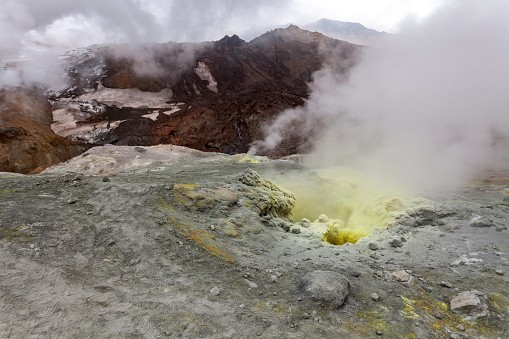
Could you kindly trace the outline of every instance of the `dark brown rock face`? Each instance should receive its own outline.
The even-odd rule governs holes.
[[[151,120],[141,115],[133,119],[133,110],[128,107],[121,108],[125,114],[116,114],[120,125],[111,132],[109,142],[120,145],[149,145],[168,143],[194,148],[199,150],[232,153],[246,152],[253,141],[263,138],[263,127],[269,125],[283,110],[303,105],[308,95],[308,84],[312,79],[312,74],[324,67],[331,67],[344,77],[357,59],[361,47],[314,33],[302,30],[294,25],[284,29],[273,30],[247,43],[237,36],[226,36],[219,41],[196,44],[177,43],[110,46],[102,51],[101,57],[106,68],[101,78],[88,79],[87,83],[96,84],[100,82],[107,88],[120,89],[136,89],[146,92],[157,92],[170,87],[172,96],[167,103],[183,103],[179,111],[168,115],[161,109],[156,119]],[[290,130],[280,148],[269,155],[282,156],[307,150],[306,139],[310,136],[302,136]],[[85,69],[94,65],[92,61],[89,66],[77,65],[78,73],[89,74]],[[149,106],[146,111],[154,111]]]
[[[52,120],[51,106],[39,90],[18,89],[0,90],[0,171],[24,173],[37,173],[50,166],[67,160],[85,151],[88,147],[68,140],[53,133],[50,127]]]
[[[262,137],[261,130],[263,125],[267,123],[282,110],[303,104],[303,98],[297,95],[272,91],[255,91],[245,93],[241,95],[220,95],[194,102],[192,108],[183,110],[158,120],[138,119],[122,123],[115,132],[119,140],[116,144],[123,145],[149,145],[169,143],[206,151],[215,151],[229,154],[246,152],[251,142]],[[287,150],[292,153],[296,153],[298,144]]]

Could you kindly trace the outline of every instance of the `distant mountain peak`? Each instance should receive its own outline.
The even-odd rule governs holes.
[[[237,35],[235,33],[234,35],[230,37],[231,36],[226,35],[216,43],[217,45],[228,46],[239,46],[246,42]]]
[[[322,19],[304,26],[304,29],[319,32],[327,36],[357,44],[366,45],[372,44],[378,40],[387,33],[374,30],[375,29],[368,28],[361,24],[356,22],[348,22],[328,19],[323,17]]]
[[[303,42],[320,41],[324,39],[330,39],[330,37],[318,32],[312,32],[308,30],[301,28],[293,24],[291,24],[286,27],[282,28],[277,28],[269,31],[252,40],[254,42],[271,41],[275,40],[288,39],[295,40]]]

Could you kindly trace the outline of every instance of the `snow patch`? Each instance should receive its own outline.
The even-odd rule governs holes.
[[[201,95],[201,93],[197,86],[195,86],[197,85],[193,83],[192,86],[194,90],[196,95]]]
[[[147,114],[142,116],[142,117],[150,119],[154,121],[156,121],[158,116],[159,116],[159,112],[154,112],[156,113]]]
[[[198,67],[194,70],[195,72],[201,80],[205,80],[209,82],[207,88],[213,92],[218,93],[217,84],[210,71],[210,70],[207,65],[203,62],[198,62]]]
[[[100,85],[96,91],[84,94],[75,99],[82,101],[95,101],[112,106],[116,106],[120,108],[126,107],[139,108],[149,107],[152,108],[168,108],[172,105],[167,103],[173,96],[171,89],[164,89],[159,92],[144,92],[138,89],[120,89],[106,88]]]
[[[180,103],[176,104],[172,105],[172,106],[171,110],[167,111],[162,112],[167,115],[170,115],[176,112],[181,110],[182,109],[178,106],[184,105],[184,103]]]

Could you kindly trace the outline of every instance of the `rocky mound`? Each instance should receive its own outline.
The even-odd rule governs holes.
[[[55,134],[50,128],[52,121],[52,113],[50,104],[40,91],[35,89],[13,89],[0,91],[0,171],[4,171],[24,173],[38,173],[47,167],[67,160],[85,151],[88,147],[82,144],[68,140]]]

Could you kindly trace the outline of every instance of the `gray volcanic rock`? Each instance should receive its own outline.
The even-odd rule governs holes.
[[[460,313],[464,315],[466,319],[473,320],[482,317],[486,317],[489,313],[488,309],[489,307],[486,301],[486,298],[484,294],[475,290],[462,292],[452,298],[449,303],[451,311],[456,313]]]
[[[335,308],[339,308],[344,304],[349,292],[349,281],[342,275],[336,272],[316,270],[305,275],[302,279],[302,289],[312,297],[313,299],[330,303]]]

